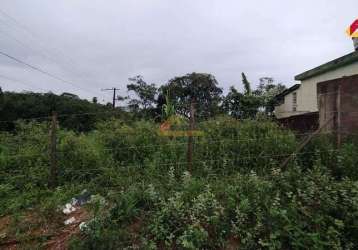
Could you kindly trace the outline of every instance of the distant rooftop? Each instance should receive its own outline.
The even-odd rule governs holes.
[[[285,96],[290,93],[296,90],[300,87],[300,84],[294,84],[294,85],[287,89],[275,96],[276,99],[278,100],[284,98],[284,96]]]
[[[339,58],[336,59],[326,63],[322,65],[295,76],[295,80],[300,80],[300,81],[322,74],[328,72],[355,62],[358,62],[358,51],[356,51]]]

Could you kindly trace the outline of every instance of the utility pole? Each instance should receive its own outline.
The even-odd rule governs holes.
[[[57,143],[57,135],[56,137],[57,129],[57,112],[53,111],[52,116],[49,140],[50,148],[49,147],[50,163],[50,174],[48,182],[48,187],[51,188],[55,188],[57,185],[57,174],[58,174],[56,145]]]
[[[116,95],[116,91],[120,89],[119,88],[113,87],[114,88],[101,89],[101,91],[113,91],[113,95],[112,104],[113,109],[115,109],[116,103],[116,102],[118,99]]]

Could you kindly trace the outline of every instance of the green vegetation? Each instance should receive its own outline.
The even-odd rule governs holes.
[[[159,124],[146,121],[127,122],[117,119],[99,122],[91,132],[79,134],[63,128],[58,131],[59,186],[54,190],[48,190],[47,183],[49,173],[48,144],[48,123],[17,123],[15,132],[9,133],[3,132],[0,136],[0,192],[1,198],[0,215],[12,214],[16,230],[11,235],[21,240],[29,226],[38,227],[49,222],[53,224],[60,213],[56,208],[84,189],[105,199],[100,198],[86,207],[93,215],[80,235],[73,236],[70,242],[70,249],[299,249],[355,249],[358,245],[358,173],[355,167],[358,162],[356,143],[346,143],[338,152],[326,137],[320,137],[313,141],[283,170],[279,165],[299,144],[294,134],[267,120],[252,120],[240,121],[227,117],[219,117],[198,123],[197,128],[204,132],[204,136],[195,138],[193,172],[187,172],[186,156],[187,138],[175,138],[158,136]],[[39,225],[28,224],[25,230],[20,226],[25,214],[30,212],[43,219]],[[46,239],[41,238],[27,244],[41,246]]]
[[[23,249],[42,249],[58,243],[57,248],[86,249],[358,249],[358,155],[358,144],[351,139],[337,149],[329,136],[322,135],[315,138],[284,167],[281,163],[295,151],[300,142],[298,135],[280,127],[271,120],[276,94],[284,89],[283,85],[273,83],[273,78],[262,78],[257,88],[252,88],[246,76],[242,74],[244,89],[243,94],[233,86],[227,95],[223,95],[214,75],[194,73],[171,79],[159,88],[154,84],[147,84],[140,75],[130,79],[127,89],[134,96],[121,98],[128,101],[128,110],[98,104],[95,97],[91,103],[68,93],[60,95],[49,94],[0,92],[0,198],[0,249],[10,242]],[[57,133],[58,185],[55,189],[48,188],[50,171],[49,146],[49,116],[53,110],[60,113]],[[85,189],[95,196],[78,211],[86,222],[80,231],[77,224],[64,226],[64,217],[60,208]],[[187,130],[190,103],[195,103],[196,117],[195,130],[202,132],[193,139],[192,171],[188,173],[188,137],[168,133],[165,137],[161,130],[170,129]]]
[[[110,116],[105,112],[112,112],[111,106],[100,105],[94,102],[92,103],[86,100],[81,100],[75,95],[67,93],[63,93],[62,95],[56,95],[52,93],[46,93],[44,94],[28,92],[21,93],[7,92],[1,92],[0,88],[0,113],[1,121],[10,121],[8,122],[0,122],[0,130],[5,130],[9,131],[13,130],[15,125],[12,121],[16,121],[20,119],[24,119],[39,118],[38,121],[44,121],[49,119],[46,117],[51,115],[53,111],[55,111],[62,115],[58,118],[62,127],[73,130],[83,132],[91,130],[95,127],[96,122],[107,118]],[[116,117],[127,115],[120,110],[117,110]],[[92,113],[97,113],[97,115],[93,117]],[[103,113],[102,115],[98,113]]]
[[[171,106],[173,112],[187,118],[191,101],[195,103],[196,119],[201,121],[212,118],[218,115],[227,115],[237,118],[255,118],[260,114],[271,117],[275,101],[274,95],[284,90],[284,86],[280,84],[275,84],[273,79],[268,77],[261,78],[257,89],[251,91],[251,86],[244,73],[242,73],[242,79],[245,90],[244,94],[240,93],[235,87],[231,87],[230,92],[225,96],[216,79],[213,75],[202,73],[193,73],[178,77],[175,77],[159,87],[155,84],[148,84],[141,75],[130,78],[126,89],[130,96],[123,97],[119,95],[115,98],[121,103],[113,111],[111,103],[104,105],[98,103],[97,97],[93,97],[91,102],[81,99],[76,95],[66,92],[60,95],[50,93],[42,93],[24,92],[20,93],[8,92],[3,92],[0,86],[0,131],[13,131],[15,127],[15,121],[23,119],[31,119],[36,118],[37,121],[47,121],[54,110],[60,115],[59,120],[62,127],[79,132],[87,132],[93,130],[97,122],[116,117],[126,121],[144,119],[158,121],[162,120],[163,110]]]

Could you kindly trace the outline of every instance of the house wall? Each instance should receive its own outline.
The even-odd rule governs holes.
[[[317,112],[318,110],[317,87],[317,83],[326,81],[343,77],[344,76],[349,76],[353,75],[358,74],[358,62],[345,66],[339,68],[305,80],[301,81],[301,85],[300,89],[301,93],[300,99],[298,101],[298,110],[312,112]]]
[[[301,98],[301,93],[300,88],[299,88],[285,96],[284,99],[284,103],[275,107],[275,117],[279,119],[289,117],[294,115],[298,115],[307,112],[303,112],[298,109],[299,101]],[[293,93],[296,93],[297,95],[297,100],[296,111],[293,111]]]
[[[297,92],[297,107],[296,112],[293,111],[292,106],[292,93],[285,96],[285,103],[275,107],[275,114],[277,119],[285,118],[299,114],[302,114],[312,112],[318,112],[317,84],[317,83],[340,78],[344,76],[349,76],[353,75],[358,74],[358,62],[353,63],[339,68],[301,81],[301,85],[300,88],[293,92]]]
[[[330,132],[337,132],[340,123],[340,132],[344,135],[356,134],[358,131],[358,116],[357,112],[358,102],[358,74],[353,76],[318,83],[317,89],[320,99],[319,123],[322,128],[323,126],[323,131]],[[338,95],[340,95],[340,108],[338,108]],[[340,85],[340,91],[337,90]]]

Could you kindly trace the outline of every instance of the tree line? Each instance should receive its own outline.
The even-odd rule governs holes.
[[[20,119],[29,119],[36,118],[36,121],[49,121],[48,116],[51,116],[52,112],[55,111],[60,114],[59,119],[60,125],[65,128],[76,131],[85,132],[93,129],[98,121],[107,117],[106,112],[113,111],[110,106],[100,104],[81,99],[74,94],[66,93],[59,95],[52,93],[44,93],[24,92],[20,93],[10,92],[4,92],[0,90],[0,130],[13,131],[16,125],[13,121],[16,121]],[[91,114],[98,114],[95,116]]]
[[[223,94],[223,89],[219,87],[218,82],[214,76],[210,74],[200,73],[191,73],[186,75],[172,78],[165,84],[158,87],[154,84],[148,84],[141,75],[129,79],[130,83],[127,86],[128,91],[135,96],[122,98],[128,100],[128,110],[137,117],[144,118],[154,118],[161,117],[162,111],[168,99],[175,108],[177,114],[185,117],[189,116],[190,103],[195,103],[196,115],[199,119],[205,119],[222,114],[226,114],[238,119],[255,118],[259,113],[268,116],[273,116],[274,107],[276,102],[274,97],[286,88],[283,84],[275,83],[274,79],[270,77],[264,77],[259,79],[259,83],[256,89],[252,89],[251,84],[244,73],[242,73],[242,83],[245,91],[241,92],[232,85],[227,94]]]
[[[213,75],[204,73],[191,73],[181,76],[172,78],[165,84],[159,86],[153,83],[147,83],[141,75],[130,78],[127,86],[128,96],[117,96],[118,101],[122,101],[120,107],[116,108],[114,114],[110,102],[105,105],[98,103],[96,96],[90,101],[81,99],[76,95],[69,93],[64,94],[24,92],[20,93],[10,92],[3,92],[0,87],[0,121],[9,121],[0,123],[0,130],[13,130],[15,125],[12,121],[20,119],[30,119],[36,117],[45,117],[51,115],[52,111],[67,115],[59,118],[61,126],[68,129],[83,132],[92,130],[98,121],[109,117],[118,116],[127,121],[142,119],[151,119],[159,122],[164,118],[163,113],[168,104],[172,105],[173,113],[185,117],[189,116],[190,103],[194,103],[196,112],[196,118],[201,121],[218,115],[225,114],[240,119],[254,118],[260,115],[273,116],[275,101],[274,97],[285,89],[284,85],[275,83],[274,79],[269,77],[260,78],[258,86],[254,89],[243,72],[242,76],[243,92],[232,86],[226,95]],[[106,112],[112,112],[109,116]]]

